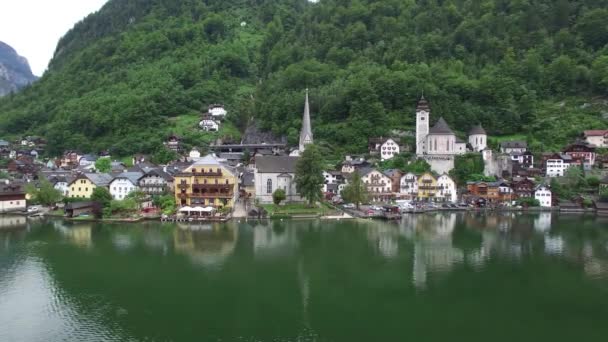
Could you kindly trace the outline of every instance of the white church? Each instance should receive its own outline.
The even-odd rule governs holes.
[[[454,156],[467,153],[467,143],[457,138],[455,134],[444,119],[440,117],[433,127],[429,125],[431,112],[429,104],[423,95],[416,106],[416,153],[418,157],[425,160],[431,165],[431,170],[440,174],[447,173],[454,168]],[[487,134],[480,124],[470,129],[468,142],[473,152],[479,152],[484,150],[487,146]]]

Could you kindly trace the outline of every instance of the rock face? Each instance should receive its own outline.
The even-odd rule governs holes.
[[[0,41],[0,97],[16,91],[29,84],[37,80],[37,77],[33,75],[28,62],[26,58],[19,56],[15,50],[10,46]]]

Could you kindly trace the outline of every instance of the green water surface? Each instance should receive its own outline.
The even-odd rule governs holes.
[[[195,226],[157,223],[131,224],[70,223],[59,220],[15,222],[0,217],[0,295],[0,341],[447,341],[608,341],[608,218],[541,214],[490,214],[456,213],[411,215],[396,223],[369,221],[246,221]]]

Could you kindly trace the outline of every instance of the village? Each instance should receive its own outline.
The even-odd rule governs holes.
[[[403,214],[440,210],[556,210],[574,212],[596,211],[606,214],[608,206],[608,130],[587,130],[560,151],[532,152],[525,140],[502,140],[492,148],[491,138],[480,123],[472,124],[466,139],[459,137],[441,116],[431,127],[431,104],[422,95],[415,109],[416,125],[411,135],[415,145],[404,143],[401,136],[369,137],[368,150],[358,155],[345,155],[341,163],[322,172],[324,183],[319,185],[323,200],[311,207],[299,192],[296,182],[296,165],[307,146],[314,143],[308,91],[306,92],[298,147],[290,147],[283,141],[249,141],[238,144],[215,144],[185,151],[178,135],[166,136],[165,148],[181,156],[166,165],[153,164],[143,153],[115,161],[108,152],[89,154],[78,151],[77,146],[56,158],[43,158],[46,144],[44,138],[28,136],[18,141],[0,140],[1,175],[0,196],[0,212],[30,215],[52,215],[78,219],[107,219],[126,220],[151,219],[192,221],[255,217],[331,217],[335,218],[358,217],[396,218]],[[220,104],[211,104],[201,117],[198,129],[209,132],[219,131],[228,111]],[[365,186],[360,202],[352,203],[343,194],[355,176]],[[472,162],[477,168],[463,168],[462,163]]]

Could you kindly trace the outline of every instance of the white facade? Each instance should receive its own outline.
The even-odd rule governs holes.
[[[156,174],[148,173],[142,177],[139,181],[139,187],[144,193],[149,194],[161,194],[167,190],[168,190],[167,183],[166,179]]]
[[[189,153],[189,158],[194,159],[200,159],[201,157],[201,153],[197,150],[199,149],[193,148]]]
[[[456,137],[452,134],[427,134],[426,144],[427,148],[426,153],[430,155],[439,154],[455,154],[455,143]]]
[[[392,139],[388,139],[380,146],[380,150],[381,160],[385,160],[392,159],[392,158],[400,153],[400,149],[397,143]]]
[[[261,203],[266,204],[273,203],[272,195],[276,189],[284,189],[286,196],[285,202],[303,202],[301,196],[297,193],[294,173],[261,173],[256,170],[254,176],[255,191],[256,197]]]
[[[458,139],[455,144],[455,149],[454,153],[459,155],[468,153],[467,152],[467,148],[466,143],[462,142],[458,142]]]
[[[551,177],[563,177],[570,164],[564,161],[563,159],[559,158],[551,158],[546,160],[546,176]]]
[[[215,105],[217,106],[211,106],[208,111],[210,115],[214,118],[224,118],[227,114],[227,112],[223,106],[219,106]]]
[[[421,155],[425,153],[426,149],[426,138],[429,132],[429,128],[430,110],[427,106],[423,104],[423,105],[416,109],[416,154]]]
[[[436,196],[450,202],[456,202],[457,200],[456,184],[446,173],[437,178],[437,182],[438,190]]]
[[[474,134],[469,136],[469,143],[472,147],[475,152],[479,152],[484,150],[487,146],[487,135],[483,134]]]
[[[400,193],[405,195],[409,195],[410,196],[415,197],[418,192],[418,178],[415,174],[410,172],[402,176],[400,182]]]
[[[323,171],[323,176],[325,179],[325,183],[328,184],[333,184],[337,183],[337,176],[329,172],[325,171]]]
[[[584,131],[585,141],[589,144],[596,146],[594,147],[604,148],[608,147],[608,130],[593,130],[589,131]]]
[[[55,189],[61,192],[62,195],[67,197],[69,189],[68,184],[69,183],[61,181],[54,184],[54,189]]]
[[[535,199],[539,201],[541,207],[551,207],[552,205],[552,194],[549,188],[545,186],[540,186],[536,189],[535,194]]]
[[[24,199],[21,199],[17,200],[0,200],[0,212],[9,212],[22,211],[26,210],[26,200]]]
[[[124,200],[127,195],[132,192],[138,189],[138,185],[132,183],[129,179],[125,178],[115,178],[109,185],[109,189],[113,199],[118,200]]]
[[[207,131],[219,131],[219,125],[216,121],[207,119],[204,119],[200,121],[199,126],[202,130]]]
[[[387,176],[380,172],[376,170],[372,170],[366,174],[361,177],[361,178],[371,196],[374,193],[392,193],[392,180]]]

